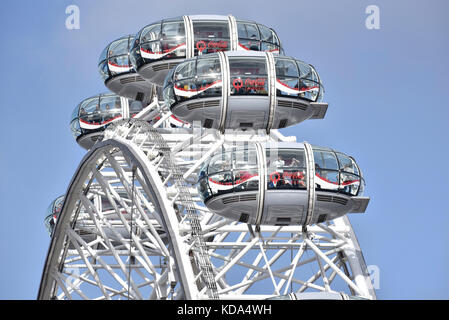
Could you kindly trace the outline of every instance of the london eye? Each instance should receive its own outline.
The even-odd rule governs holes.
[[[44,221],[51,238],[37,299],[84,299],[88,300],[131,299],[295,299],[377,299],[364,258],[348,215],[365,212],[370,200],[364,193],[363,164],[350,155],[352,150],[337,150],[281,134],[280,129],[314,119],[324,119],[328,108],[319,67],[286,55],[276,31],[258,22],[217,15],[192,15],[160,20],[149,24],[136,33],[110,42],[101,54],[98,65],[101,79],[111,92],[101,93],[80,102],[71,115],[70,128],[77,143],[87,150],[64,193],[49,205]]]

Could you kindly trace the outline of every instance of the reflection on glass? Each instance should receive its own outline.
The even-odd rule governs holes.
[[[129,52],[130,45],[134,40],[134,36],[126,36],[115,41],[108,45],[103,51],[100,57],[99,66],[99,70],[102,77],[105,81],[110,77],[123,73],[129,72],[133,72],[130,61]]]
[[[173,92],[166,87],[164,90],[169,97],[168,98],[172,105],[177,102],[185,101],[191,99],[195,99],[199,97],[204,97],[221,96],[222,88],[221,71],[219,59],[217,55],[213,55],[206,58],[197,58],[183,62],[177,66],[174,72],[174,77],[173,81],[166,81],[166,86],[173,86]],[[173,100],[169,98],[173,96]]]
[[[130,51],[133,63],[138,68],[144,63],[162,59],[185,58],[186,54],[185,33],[184,22],[180,20],[178,21],[165,21],[145,27],[138,36],[140,39],[134,42]]]
[[[229,57],[230,73],[230,77],[231,95],[266,95],[268,92],[268,77],[267,73],[266,62],[264,58],[253,58]]]
[[[226,51],[230,49],[229,23],[226,21],[193,21],[194,45],[194,54],[199,55],[218,52],[221,51]]]
[[[301,61],[279,57],[275,57],[276,69],[276,87],[278,96],[294,96],[316,102],[322,100],[322,92],[323,90],[318,75],[312,66]]]
[[[348,194],[354,196],[363,194],[364,185],[357,165],[353,159],[341,153],[335,152],[332,150],[314,146],[313,150],[315,165],[315,181],[317,190],[336,191]]]
[[[304,149],[267,149],[266,153],[267,163],[267,189],[304,189],[307,187],[306,182],[306,167]]]

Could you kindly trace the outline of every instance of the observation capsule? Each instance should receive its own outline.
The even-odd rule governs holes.
[[[47,209],[46,212],[46,216],[44,220],[44,223],[46,228],[50,235],[52,235],[55,226],[63,205],[65,196],[61,196],[52,201],[51,203]]]
[[[318,74],[313,66],[293,58],[252,51],[235,51],[198,56],[180,63],[167,77],[164,86],[164,98],[172,113],[186,122],[201,121],[203,127],[218,129],[222,131],[226,129],[263,129],[282,128],[296,124],[308,119],[322,119],[327,111],[327,103],[321,103],[323,95],[323,87]]]
[[[99,211],[108,212],[107,219],[110,224],[114,226],[114,231],[105,225],[102,228],[106,235],[115,238],[118,232],[123,238],[129,238],[130,234],[124,226],[116,222],[121,222],[123,218],[130,222],[132,218],[131,214],[121,207],[119,203],[115,203],[116,207],[111,204],[106,196],[98,196],[97,210]],[[82,205],[78,214],[75,230],[81,237],[84,240],[88,242],[92,241],[97,237],[98,231],[93,221],[91,216]],[[60,217],[61,212],[65,199],[65,195],[63,195],[54,200],[49,206],[46,212],[44,223],[51,237],[52,236],[57,222]],[[164,242],[168,241],[165,231],[162,226],[156,224],[154,227],[161,237]],[[130,197],[124,189],[117,189],[117,194],[124,199]],[[154,218],[153,214],[146,210],[145,212],[150,220]],[[121,217],[114,211],[118,205]],[[148,239],[146,235],[142,235],[142,239]],[[71,242],[68,247],[74,248]],[[117,244],[113,240],[112,243]]]
[[[246,50],[265,51],[284,54],[278,37],[274,30],[252,21],[236,20],[233,16],[207,15],[192,15],[162,20],[148,25],[138,32],[130,50],[131,61],[135,69],[141,76],[162,87],[167,72],[185,59],[204,54],[233,50]]]
[[[129,50],[130,46],[134,40],[134,36],[130,35],[118,39],[110,43],[103,51],[99,59],[99,70],[102,77],[107,88],[118,95],[142,102],[146,105],[150,103],[153,97],[154,91],[153,85],[136,73],[130,62]]]
[[[125,118],[132,118],[139,114],[144,108],[144,104],[140,101],[136,101],[125,98],[112,93],[104,93],[86,99],[76,106],[72,113],[70,124],[71,131],[77,142],[80,146],[86,149],[90,149],[95,142],[101,137],[106,126],[115,121]]]
[[[313,146],[307,143],[281,143],[257,143],[252,147],[225,150],[211,157],[200,170],[198,178],[198,190],[205,204],[212,212],[230,219],[257,225],[309,225],[334,219],[350,212],[365,212],[370,198],[363,197],[364,181],[361,171],[353,158],[331,149]]]

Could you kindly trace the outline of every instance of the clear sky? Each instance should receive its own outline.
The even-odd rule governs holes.
[[[326,1],[205,1],[90,1],[72,0],[48,1],[3,0],[0,15],[1,71],[0,84],[3,119],[0,129],[0,193],[2,221],[0,228],[1,261],[0,268],[0,299],[35,299],[50,239],[43,223],[46,208],[53,199],[64,193],[75,170],[85,151],[76,144],[69,131],[69,119],[72,110],[82,99],[106,91],[97,69],[98,56],[108,43],[124,35],[134,34],[143,26],[157,20],[187,14],[232,14],[237,17],[254,20],[276,29],[287,54],[313,64],[317,69],[325,85],[325,101],[330,104],[325,120],[314,120],[283,130],[284,134],[297,136],[298,140],[331,147],[355,157],[364,173],[367,184],[365,195],[372,197],[366,214],[350,216],[368,265],[377,265],[380,269],[380,289],[376,291],[379,299],[449,299],[449,183],[448,165],[449,67],[449,1],[330,0]],[[365,7],[374,4],[380,8],[380,30],[368,30],[365,26]],[[72,3],[80,7],[80,30],[67,30],[65,8]]]

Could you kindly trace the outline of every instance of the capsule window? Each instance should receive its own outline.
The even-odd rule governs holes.
[[[265,58],[251,58],[229,57],[230,71],[230,77],[231,95],[266,95],[268,92],[268,78]]]
[[[212,53],[222,51],[228,51],[230,47],[229,25],[227,21],[193,21],[194,45],[194,54],[197,55]]]
[[[160,36],[161,29],[161,25],[160,23],[156,23],[158,24],[151,25],[143,29],[142,33],[141,34],[141,43],[149,42],[150,41],[159,40]]]
[[[338,172],[339,168],[338,163],[334,153],[333,152],[317,150],[314,150],[313,153],[314,154],[315,168],[322,169],[326,169],[337,170]]]
[[[306,169],[305,154],[303,149],[267,149],[266,153],[267,165],[267,189],[306,189],[306,174],[307,170]]]
[[[192,61],[187,61],[177,66],[175,73],[175,81],[184,79],[189,78],[193,78],[195,75],[195,65],[196,61],[194,60],[190,60]]]
[[[208,174],[213,174],[218,172],[229,171],[232,169],[231,154],[232,153],[228,153],[224,152],[216,155],[210,160],[208,171]]]
[[[117,96],[106,96],[101,98],[100,102],[100,106],[101,118],[102,123],[110,121],[116,118],[121,116],[121,107],[120,98]]]
[[[359,173],[356,165],[353,159],[345,155],[340,153],[336,153],[337,155],[340,167],[340,171],[341,170],[348,173],[352,173],[358,175],[359,175]]]
[[[114,42],[109,46],[108,55],[108,57],[112,57],[114,56],[128,54],[128,38],[124,39],[122,39]]]
[[[300,95],[299,82],[299,76],[298,69],[296,64],[293,60],[283,59],[276,59],[276,87],[278,96],[285,96],[289,97],[293,96],[297,97]]]
[[[240,49],[258,51],[260,51],[260,36],[259,31],[256,24],[249,23],[237,22],[238,33],[239,41],[239,45]]]
[[[198,59],[197,64],[197,73],[196,86],[198,90],[199,97],[216,96],[221,96],[222,85],[221,81],[221,71],[220,62],[217,56],[216,58],[212,59]]]
[[[185,33],[184,22],[182,21],[178,21],[176,22],[163,22],[162,29],[162,39],[168,39],[177,38],[175,39],[185,38]]]
[[[76,138],[82,134],[78,119],[74,119],[70,124],[70,129],[72,133],[72,135]]]
[[[264,41],[273,43],[273,34],[271,30],[265,26],[263,25],[259,25],[259,29],[261,34],[261,40]]]

